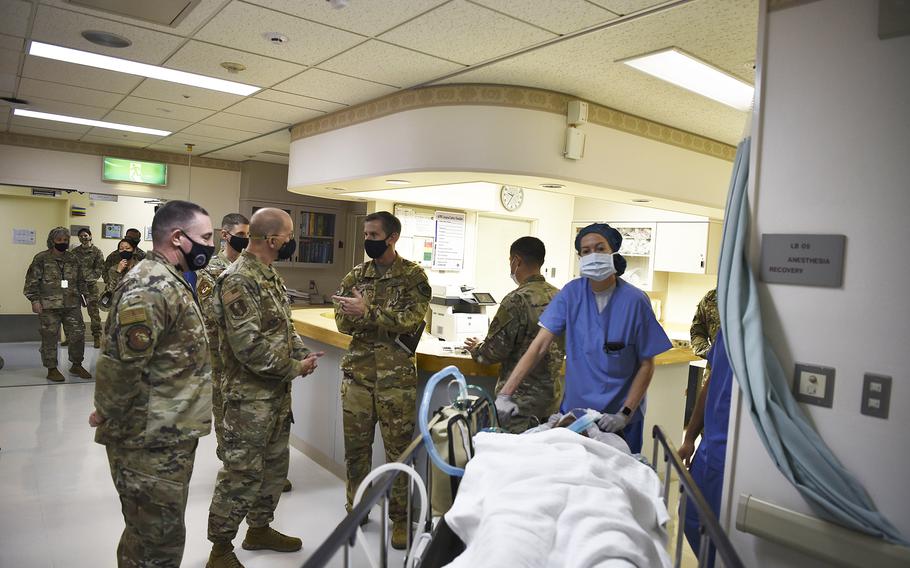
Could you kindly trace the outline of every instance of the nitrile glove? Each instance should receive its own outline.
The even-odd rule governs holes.
[[[519,413],[519,407],[511,399],[511,395],[500,394],[496,397],[495,404],[500,425],[505,425],[509,423],[512,417]]]
[[[627,425],[630,417],[622,413],[617,413],[615,414],[603,414],[601,418],[597,421],[598,428],[604,432],[614,433],[623,430]]]

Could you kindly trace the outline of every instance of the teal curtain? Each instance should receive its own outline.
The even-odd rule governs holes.
[[[910,544],[878,510],[864,488],[841,464],[806,419],[791,392],[785,371],[764,337],[757,285],[748,260],[750,214],[747,193],[751,138],[745,138],[738,147],[726,209],[718,284],[718,304],[729,358],[741,391],[744,405],[749,411],[761,440],[777,467],[821,517],[849,528],[899,544]]]

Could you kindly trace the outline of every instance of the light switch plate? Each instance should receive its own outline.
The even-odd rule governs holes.
[[[888,418],[889,412],[892,378],[888,376],[866,373],[864,376],[861,407],[861,413],[865,415],[886,419]]]
[[[833,407],[833,394],[835,378],[835,368],[798,363],[795,366],[793,389],[795,398],[801,402],[827,407]]]

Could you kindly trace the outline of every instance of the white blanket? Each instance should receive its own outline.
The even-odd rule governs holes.
[[[467,546],[467,550],[448,566],[455,568],[510,567],[580,568],[634,566],[646,568],[671,565],[666,550],[666,532],[663,527],[670,517],[660,498],[660,482],[654,471],[627,454],[615,448],[561,428],[524,436],[505,434],[479,433],[474,439],[476,454],[468,464],[452,508],[445,516],[447,522]]]

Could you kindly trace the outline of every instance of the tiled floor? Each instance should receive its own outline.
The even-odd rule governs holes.
[[[94,443],[87,418],[92,408],[94,382],[67,377],[67,383],[51,384],[43,379],[36,344],[0,344],[0,354],[7,364],[0,372],[0,552],[0,568],[92,568],[116,566],[115,550],[123,525],[118,497],[112,484],[104,448]],[[301,454],[292,449],[290,475],[295,490],[282,496],[273,527],[304,539],[304,550],[298,553],[247,552],[239,548],[240,535],[236,543],[240,560],[248,567],[299,568],[344,516],[344,487],[342,481]],[[183,566],[203,568],[211,548],[205,536],[207,513],[219,464],[214,452],[214,436],[206,436],[199,444],[186,515],[187,537]],[[365,529],[374,552],[378,545],[379,522],[371,522]],[[94,349],[86,348],[88,370],[94,371]],[[369,566],[358,550],[353,557],[357,566]],[[401,565],[399,553],[395,553],[394,565]],[[380,518],[377,510],[371,518]],[[341,566],[340,558],[332,565]],[[25,384],[38,386],[9,386]]]

